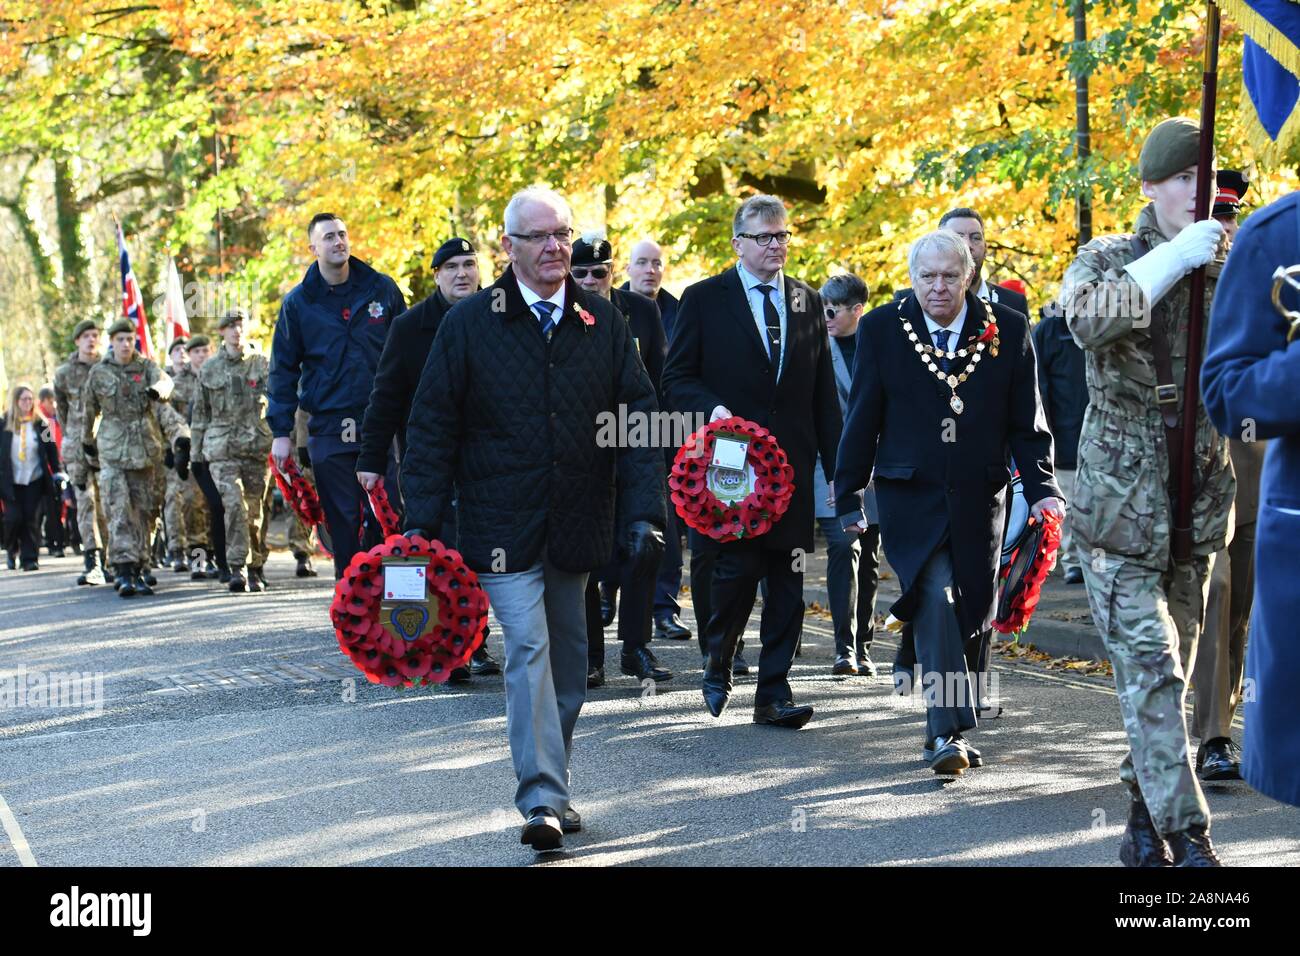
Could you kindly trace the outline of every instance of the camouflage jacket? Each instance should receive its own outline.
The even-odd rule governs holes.
[[[188,419],[199,386],[198,375],[190,365],[183,365],[179,371],[172,375],[175,387],[170,403],[182,417]]]
[[[267,457],[272,443],[272,434],[265,417],[267,402],[266,392],[269,364],[264,354],[248,344],[239,357],[233,357],[224,346],[205,362],[199,373],[199,386],[191,412],[194,460],[211,461]]]
[[[1153,569],[1169,568],[1172,520],[1169,453],[1155,389],[1157,379],[1150,332],[1152,323],[1160,323],[1168,339],[1181,410],[1188,333],[1190,278],[1185,276],[1161,299],[1149,308],[1139,287],[1123,269],[1137,258],[1130,234],[1098,237],[1081,248],[1064,277],[1060,298],[1072,336],[1086,354],[1086,378],[1089,400],[1082,427],[1072,509],[1072,528],[1085,550],[1122,558]],[[1225,439],[1217,433],[1198,402],[1193,475],[1196,492],[1192,510],[1193,553],[1205,556],[1225,546],[1236,485]],[[1154,206],[1148,205],[1137,218],[1136,234],[1151,250],[1166,240],[1157,227]],[[1207,269],[1206,332],[1214,287],[1221,261]]]
[[[147,390],[151,387],[166,398],[172,390],[172,380],[152,361],[137,354],[129,364],[120,365],[110,357],[95,365],[88,376],[83,391],[85,413],[78,440],[96,442],[101,463],[130,471],[160,466],[163,458],[163,436],[173,445],[177,438],[190,435],[185,422],[166,402],[151,397]],[[94,426],[101,417],[97,434]]]
[[[53,381],[57,411],[63,431],[63,446],[60,450],[65,465],[69,467],[71,473],[79,467],[87,464],[98,468],[97,460],[88,461],[82,449],[81,436],[84,417],[83,387],[95,365],[79,361],[78,354],[75,349],[65,362],[57,368]]]

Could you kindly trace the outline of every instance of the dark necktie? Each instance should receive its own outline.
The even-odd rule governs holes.
[[[551,302],[542,300],[533,303],[533,308],[536,310],[541,321],[541,329],[544,337],[548,343],[557,324],[553,316],[557,307]]]
[[[933,333],[936,345],[942,354],[948,352],[948,343],[949,337],[952,333],[950,331],[940,329]],[[938,365],[946,373],[950,373],[951,369],[951,362],[945,355],[941,354],[935,357]]]
[[[767,284],[759,284],[754,287],[763,294],[764,308],[764,318],[768,336],[769,354],[772,366],[773,378],[778,375],[780,366],[781,344],[780,316],[770,296],[775,290],[774,286]]]

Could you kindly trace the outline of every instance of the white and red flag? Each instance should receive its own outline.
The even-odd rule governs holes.
[[[182,285],[174,257],[168,257],[166,287],[164,303],[165,341],[165,351],[170,352],[172,343],[179,338],[190,338],[190,329],[184,301]]]

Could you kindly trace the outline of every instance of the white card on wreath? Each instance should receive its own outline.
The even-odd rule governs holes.
[[[715,438],[713,457],[711,464],[716,467],[722,468],[734,471],[744,471],[746,466],[749,445],[749,441],[720,437]]]
[[[392,565],[384,567],[384,591],[386,600],[403,601],[423,601],[426,597],[426,568],[419,566]]]

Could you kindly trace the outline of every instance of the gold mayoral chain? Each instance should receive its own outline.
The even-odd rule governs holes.
[[[986,344],[990,346],[990,357],[998,357],[999,335],[995,332],[990,343],[982,340],[976,342],[973,349],[968,346],[955,351],[942,352],[936,347],[923,342],[900,307],[900,318],[910,341],[928,369],[942,383],[947,385],[951,391],[949,403],[954,412],[960,415],[964,410],[964,403],[955,390],[969,378],[981,360]],[[938,366],[935,357],[940,355],[949,360],[971,358],[961,375],[946,373]],[[986,310],[986,318],[980,335],[993,323]]]

